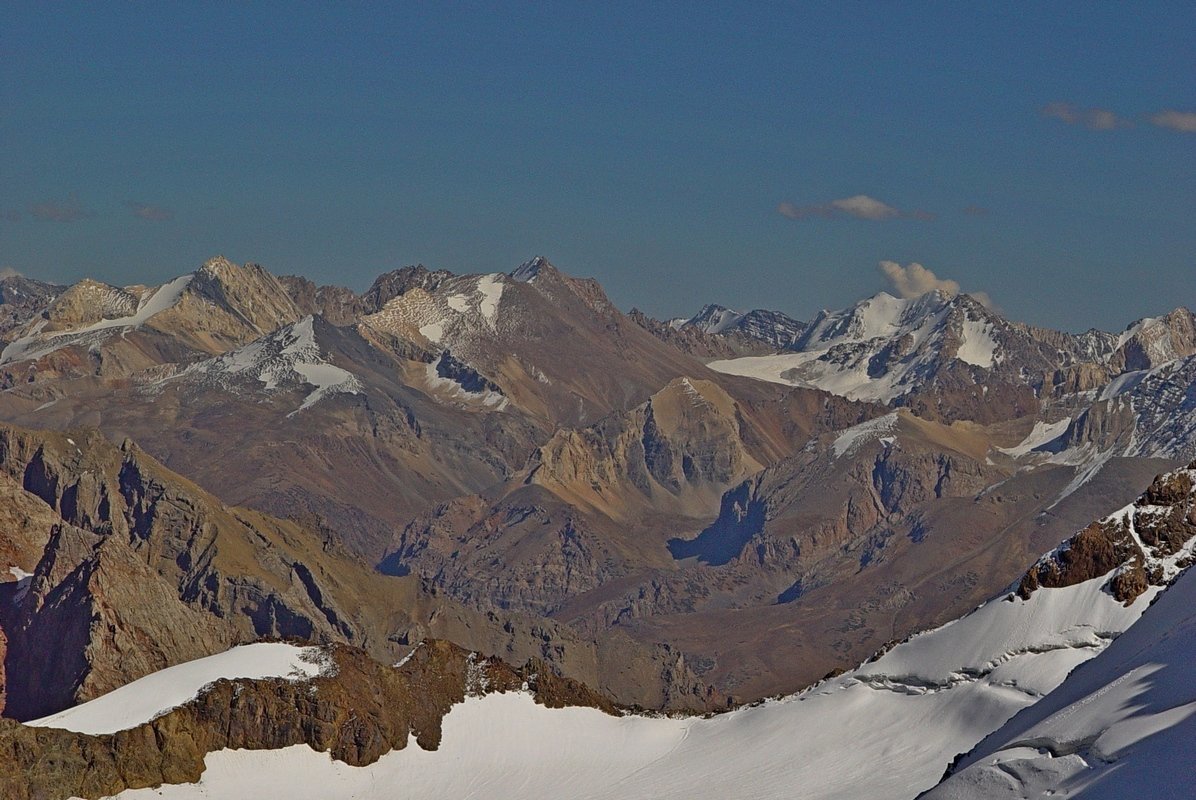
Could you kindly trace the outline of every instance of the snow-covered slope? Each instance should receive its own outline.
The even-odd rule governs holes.
[[[959,771],[927,795],[927,800],[969,800],[1052,797],[1119,798],[1190,798],[1196,790],[1196,683],[1192,679],[1192,668],[1196,661],[1196,572],[1183,575],[1133,627],[1096,658],[1079,668],[1041,702],[1017,715],[962,760]]]
[[[1073,667],[1094,655],[1147,608],[1153,589],[1127,608],[1108,595],[1103,576],[1066,589],[1040,589],[1027,600],[999,597],[961,620],[898,645],[878,659],[796,695],[708,718],[611,717],[590,709],[546,709],[522,693],[487,695],[454,707],[445,720],[441,748],[430,753],[412,745],[364,768],[350,768],[304,746],[269,752],[225,751],[210,754],[201,783],[122,793],[121,798],[223,798],[281,792],[294,798],[391,798],[398,785],[411,797],[632,798],[910,798],[935,784],[952,758],[1059,684]]]
[[[1046,791],[1068,781],[1100,779],[1113,789],[1100,796],[1126,796],[1127,776],[1146,775],[1170,759],[1185,759],[1196,705],[1188,676],[1196,633],[1192,608],[1196,579],[1188,575],[1152,609],[1164,583],[1193,558],[1196,535],[1196,467],[1159,477],[1139,500],[1086,529],[1037,563],[1014,592],[998,596],[959,620],[909,639],[859,667],[792,696],[705,718],[614,717],[589,708],[550,709],[536,704],[527,691],[469,697],[446,715],[440,747],[432,752],[411,744],[366,767],[351,768],[305,746],[265,752],[225,750],[208,754],[200,783],[124,792],[120,798],[223,798],[282,793],[295,798],[391,798],[398,786],[411,797],[624,798],[912,798],[937,784],[947,766],[1027,707],[1032,707],[963,763],[972,764],[944,787],[944,797],[1019,796],[1026,789]],[[1105,767],[1112,758],[1145,753],[1134,773]],[[1092,551],[1101,532],[1126,539]],[[1148,580],[1131,588],[1124,579],[1137,569]],[[1149,625],[1130,628],[1146,612]],[[1097,656],[1090,669],[1072,670]],[[1050,706],[1033,707],[1045,696]]]
[[[61,728],[87,734],[112,733],[139,725],[194,698],[204,686],[219,679],[255,679],[279,677],[294,680],[301,680],[319,675],[327,663],[319,648],[275,642],[244,645],[219,654],[185,663],[150,674],[91,701],[43,718],[24,723],[36,727]]]

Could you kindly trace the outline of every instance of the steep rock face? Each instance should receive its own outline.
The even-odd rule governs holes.
[[[250,263],[239,267],[221,256],[207,261],[194,275],[176,304],[162,312],[154,321],[155,327],[178,337],[198,350],[209,353],[219,353],[250,341],[300,319],[303,315],[279,280],[259,265]]]
[[[740,479],[762,468],[743,441],[742,414],[734,399],[713,382],[680,378],[669,383],[646,403],[620,417],[613,417],[588,429],[560,431],[534,454],[527,482],[540,485],[576,505],[596,509],[614,519],[625,519],[650,507],[663,512],[702,514],[715,496]]]
[[[92,430],[63,434],[34,432],[0,426],[0,491],[11,484],[8,525],[0,530],[0,551],[15,566],[34,575],[0,585],[0,624],[12,646],[7,648],[8,714],[24,719],[52,712],[161,668],[265,636],[294,636],[313,641],[357,643],[379,659],[393,661],[424,637],[443,637],[516,660],[540,657],[561,673],[580,676],[629,703],[656,707],[673,696],[722,702],[683,670],[674,669],[676,656],[629,639],[604,647],[560,623],[530,615],[467,608],[413,577],[380,576],[343,551],[340,533],[315,516],[287,522],[244,509],[231,508],[151,459],[130,442],[118,450]]]
[[[368,303],[382,302],[378,311],[361,319],[362,334],[384,346],[391,342],[402,346],[399,358],[410,358],[412,342],[428,354],[411,365],[413,376],[427,375],[426,364],[448,348],[456,359],[498,385],[511,406],[550,425],[587,425],[613,412],[621,412],[640,403],[670,380],[685,374],[705,378],[709,374],[697,361],[663,343],[619,312],[595,282],[568,277],[542,259],[507,274],[457,276],[414,267],[384,276],[365,296]]]
[[[264,545],[281,532],[238,517],[196,488],[162,470],[129,442],[118,452],[94,433],[76,432],[80,446],[62,436],[43,436],[6,427],[0,434],[0,470],[21,475],[24,488],[59,514],[26,592],[4,615],[11,645],[8,649],[8,710],[14,716],[36,716],[102,693],[143,674],[263,635],[294,635],[326,640],[359,638],[360,633],[319,587],[308,568],[280,553],[239,551],[256,538]]]
[[[1118,418],[1117,428],[1108,427],[1103,437],[1092,439],[1103,450],[1113,449],[1127,456],[1172,458],[1184,461],[1196,458],[1196,355],[1190,355],[1147,370],[1123,374],[1103,390],[1087,414]]]
[[[279,282],[285,287],[288,294],[298,309],[305,315],[319,315],[335,325],[350,325],[367,312],[366,302],[350,289],[338,286],[319,286],[305,277],[288,275],[278,277]]]
[[[417,288],[431,292],[435,291],[447,280],[453,277],[452,273],[442,270],[429,270],[421,264],[394,270],[378,277],[362,297],[363,304],[367,313],[379,313],[391,300]]]
[[[807,325],[780,312],[761,309],[741,313],[716,304],[708,304],[693,317],[677,325],[678,330],[693,329],[734,342],[743,350],[756,349],[762,352],[777,352],[793,347],[805,331]]]
[[[1109,361],[1116,373],[1151,369],[1176,359],[1196,354],[1196,314],[1185,308],[1178,308],[1162,317],[1144,319],[1131,325],[1118,339],[1118,348]]]
[[[673,542],[674,553],[682,557],[696,556],[713,564],[737,563],[788,572],[810,567],[843,548],[854,551],[863,546],[859,558],[866,562],[879,553],[867,542],[875,533],[882,537],[876,542],[883,550],[884,530],[909,518],[921,504],[947,497],[971,497],[991,483],[999,472],[983,464],[963,449],[942,449],[915,437],[923,423],[906,414],[891,414],[886,417],[863,423],[838,436],[829,451],[812,447],[765,470],[725,496],[719,518],[693,542]],[[911,435],[897,437],[906,425]]]
[[[389,751],[408,747],[411,736],[422,749],[435,749],[440,745],[442,717],[466,696],[526,689],[548,707],[584,705],[615,713],[614,705],[583,685],[555,676],[542,662],[532,661],[517,670],[496,659],[487,659],[445,642],[425,641],[398,668],[384,667],[356,649],[335,645],[328,652],[329,667],[319,676],[303,682],[281,679],[221,680],[204,688],[194,700],[141,725],[113,734],[91,736],[58,729],[31,728],[0,720],[0,757],[7,767],[0,775],[0,794],[13,800],[65,799],[72,796],[95,798],[133,788],[198,781],[204,770],[204,755],[222,749],[275,749],[302,743],[356,767],[372,763]]]

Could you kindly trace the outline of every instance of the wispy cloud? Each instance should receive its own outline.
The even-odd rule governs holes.
[[[962,210],[965,215],[972,216],[987,216],[990,212],[988,208],[975,205],[970,205],[963,208]]]
[[[1153,115],[1149,118],[1150,122],[1156,126],[1186,133],[1196,133],[1196,112],[1184,112],[1168,109]]]
[[[172,220],[174,217],[174,212],[170,209],[154,205],[131,201],[126,204],[134,216],[142,220],[158,222]]]
[[[871,221],[881,221],[902,218],[929,221],[937,218],[933,213],[920,209],[902,210],[867,195],[861,194],[834,200],[824,203],[799,206],[789,202],[783,202],[778,205],[777,212],[790,219],[801,220],[812,218],[826,218],[847,217]]]
[[[938,291],[951,296],[959,294],[961,287],[957,281],[940,277],[931,270],[916,262],[903,266],[893,261],[886,260],[878,262],[878,268],[889,281],[893,289],[900,297],[908,299],[915,298],[932,291]],[[994,304],[986,292],[968,292],[969,295],[988,308],[994,308]]]
[[[22,218],[22,213],[14,209],[0,209],[0,220],[11,222],[19,222]]]
[[[30,214],[37,219],[58,222],[74,222],[92,216],[89,212],[84,209],[76,197],[72,195],[62,202],[54,201],[48,201],[34,204],[30,208]]]
[[[1070,125],[1077,125],[1093,130],[1106,131],[1121,128],[1132,127],[1132,123],[1108,109],[1098,108],[1082,108],[1069,103],[1055,102],[1044,106],[1041,110],[1041,114],[1046,117],[1055,119]]]

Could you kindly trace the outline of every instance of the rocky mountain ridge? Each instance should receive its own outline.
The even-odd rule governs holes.
[[[130,438],[167,468],[190,477],[229,505],[308,520],[365,572],[380,564],[391,577],[433,591],[488,642],[549,649],[579,677],[618,694],[633,703],[695,707],[793,690],[912,631],[943,622],[1001,588],[1021,561],[1056,545],[1074,524],[1126,501],[1136,484],[1187,457],[1193,445],[1186,311],[1133,325],[1121,336],[1093,332],[1077,336],[1010,323],[964,294],[901,300],[881,294],[843,312],[823,312],[784,353],[760,355],[764,342],[730,333],[749,313],[713,333],[696,324],[677,327],[618,311],[595,281],[576,279],[538,257],[509,272],[467,276],[415,266],[386,273],[362,295],[217,259],[161,287],[77,287],[78,303],[46,289],[44,308],[7,329],[0,417],[33,428],[97,427],[114,442]],[[431,627],[420,617],[386,632],[410,642]],[[614,679],[609,654],[632,654],[638,667]],[[771,645],[776,629],[802,630],[807,644]],[[518,636],[493,633],[491,614],[502,624],[518,616]],[[850,400],[849,383],[877,400]]]

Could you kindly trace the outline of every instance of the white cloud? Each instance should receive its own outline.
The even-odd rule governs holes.
[[[894,218],[901,215],[900,210],[869,196],[861,194],[842,199],[833,200],[830,205],[837,209],[857,218],[871,220],[881,220]]]
[[[936,215],[921,209],[905,211],[892,206],[868,195],[859,194],[849,197],[832,200],[826,203],[798,206],[789,202],[783,202],[778,205],[777,212],[790,219],[799,220],[817,217],[822,218],[848,217],[871,221],[880,221],[901,218],[929,221],[935,219]]]
[[[1196,133],[1196,112],[1182,112],[1168,109],[1158,113],[1150,117],[1150,122],[1156,126],[1187,133]]]

